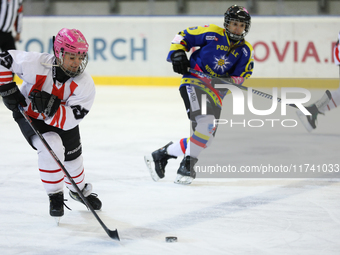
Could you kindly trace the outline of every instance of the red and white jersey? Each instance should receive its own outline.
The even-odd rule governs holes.
[[[42,120],[47,124],[64,130],[68,130],[76,127],[89,111],[93,104],[95,96],[95,86],[92,78],[89,74],[85,72],[75,77],[69,79],[63,84],[57,81],[54,85],[52,70],[53,63],[55,58],[54,55],[46,53],[29,52],[14,50],[8,50],[9,56],[0,59],[0,85],[11,82],[11,71],[23,80],[20,90],[25,97],[28,106],[25,109],[30,117]],[[32,111],[30,100],[27,98],[33,89],[37,89],[55,95],[61,100],[61,104],[55,115],[49,118],[43,114]]]
[[[339,44],[340,38],[340,32],[339,32],[337,44],[335,45],[334,52],[334,61],[336,65],[340,65],[340,42]]]

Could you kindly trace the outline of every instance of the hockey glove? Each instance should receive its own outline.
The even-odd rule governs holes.
[[[173,67],[174,72],[181,74],[183,74],[183,75],[188,73],[188,68],[190,65],[190,63],[185,52],[182,50],[178,50],[174,52],[173,52],[171,56],[171,59]]]
[[[52,117],[57,111],[60,105],[61,101],[57,96],[48,93],[44,91],[42,91],[35,89],[30,93],[29,98],[31,100],[32,108],[35,112],[42,113],[49,117]]]
[[[4,104],[9,110],[18,112],[19,111],[18,106],[19,104],[25,107],[26,106],[27,106],[25,99],[25,97],[23,96],[15,82],[10,82],[12,83],[5,84],[0,86],[0,95],[2,96]]]

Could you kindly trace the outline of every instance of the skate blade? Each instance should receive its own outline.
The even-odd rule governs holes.
[[[155,182],[159,181],[160,178],[159,177],[155,170],[154,166],[154,162],[152,156],[144,156],[144,160],[147,167],[152,178]]]
[[[54,219],[57,225],[58,227],[61,219],[61,217],[52,216]]]
[[[176,184],[188,185],[191,184],[194,178],[193,178],[189,176],[184,176],[179,174],[178,173],[174,182]]]
[[[310,132],[314,129],[310,124],[308,121],[307,117],[303,114],[301,110],[297,110],[296,113],[298,117],[303,125],[307,130],[309,132]]]

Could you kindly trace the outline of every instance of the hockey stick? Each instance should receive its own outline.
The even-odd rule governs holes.
[[[213,76],[196,70],[191,68],[188,68],[188,71],[192,74],[194,74],[200,77],[211,79],[217,79],[223,83],[233,85],[240,88],[240,89],[247,90],[248,90],[248,87],[242,86],[244,85],[236,84],[228,82],[222,78]],[[271,100],[273,99],[273,96],[269,94],[253,89],[252,88],[252,93],[254,94],[265,98]],[[294,104],[287,104],[287,105],[298,109],[298,107]],[[277,101],[280,102],[283,100],[277,96]]]
[[[42,142],[51,155],[59,166],[70,181],[72,185],[76,190],[79,195],[95,217],[106,232],[109,236],[111,238],[120,241],[117,229],[115,230],[110,230],[102,221],[94,210],[93,208],[81,191],[72,178],[66,169],[52,149],[40,132],[35,128],[30,117],[28,115],[24,110],[22,106],[19,105],[19,109],[21,113],[25,119]]]

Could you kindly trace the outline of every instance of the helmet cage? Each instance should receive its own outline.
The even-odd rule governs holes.
[[[70,77],[74,77],[83,73],[88,63],[88,55],[87,53],[83,54],[77,54],[68,52],[64,52],[64,51],[63,47],[60,51],[59,55],[60,56],[56,57],[57,61],[57,65]],[[65,66],[64,62],[65,54],[71,55],[69,56],[71,57],[78,58],[82,58],[82,60],[77,70],[75,71],[73,71],[69,70],[67,66]]]
[[[225,12],[224,17],[224,25],[226,32],[230,39],[237,41],[243,40],[244,38],[248,33],[250,29],[251,25],[251,18],[248,12],[245,8],[240,6],[235,5],[233,6],[232,6]],[[242,34],[238,35],[233,33],[229,30],[229,26],[232,21],[236,21],[245,23],[245,28]]]

